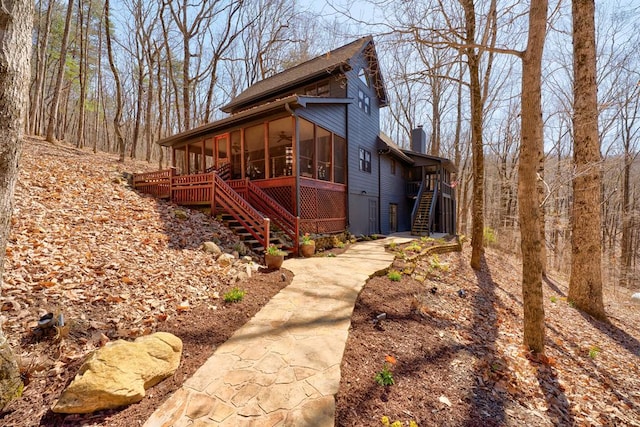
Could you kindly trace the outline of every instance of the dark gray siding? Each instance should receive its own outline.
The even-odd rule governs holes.
[[[355,101],[347,106],[348,112],[347,128],[348,152],[349,232],[357,235],[362,234],[380,233],[379,218],[372,218],[370,203],[376,203],[379,209],[380,195],[378,177],[378,167],[377,138],[379,134],[379,108],[377,96],[372,87],[367,87],[358,77],[359,70],[368,66],[366,58],[357,58],[352,63],[353,69],[346,74],[347,80],[347,96]],[[359,171],[359,148],[363,148],[371,153],[371,173]],[[369,115],[358,107],[358,89],[363,90],[370,98],[371,106]],[[374,221],[378,222],[377,226],[373,227],[370,222]]]
[[[308,105],[308,108],[301,108],[297,110],[297,115],[300,117],[315,123],[320,126],[345,138],[347,134],[346,123],[346,105]]]
[[[390,204],[397,204],[397,231],[406,231],[410,230],[411,201],[406,197],[405,181],[404,177],[406,172],[403,171],[404,166],[399,160],[395,159],[396,167],[396,172],[394,176],[391,172],[391,157],[388,155],[380,155],[380,183],[381,187],[380,204],[380,216],[381,234],[388,234],[390,231]]]

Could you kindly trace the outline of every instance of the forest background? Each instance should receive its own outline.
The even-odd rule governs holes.
[[[25,132],[106,152],[114,152],[166,166],[170,155],[155,143],[158,139],[224,117],[218,108],[257,81],[365,35],[373,33],[391,105],[382,111],[382,130],[401,146],[408,147],[410,130],[422,124],[429,135],[429,153],[452,159],[457,167],[458,228],[461,235],[471,234],[473,172],[469,69],[464,50],[460,48],[465,12],[460,2],[369,0],[321,3],[286,0],[214,0],[190,1],[94,0],[46,1],[35,3],[30,102]],[[602,170],[601,201],[601,241],[604,286],[638,287],[638,256],[640,252],[638,142],[640,131],[640,18],[640,3],[636,0],[598,2],[596,12],[598,118],[601,161],[592,166]],[[475,3],[482,117],[484,243],[517,253],[520,249],[517,188],[521,137],[521,93],[522,67],[519,54],[526,49],[529,3],[512,0],[489,0]],[[571,2],[550,1],[542,69],[542,102],[544,129],[544,161],[538,171],[544,225],[544,263],[563,274],[570,275],[573,183],[579,173],[573,161],[573,67]]]

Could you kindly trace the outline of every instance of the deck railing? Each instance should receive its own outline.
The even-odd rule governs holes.
[[[246,199],[241,196],[216,172],[187,175],[175,175],[174,169],[135,175],[133,180],[134,188],[141,192],[153,195],[159,198],[168,198],[175,203],[182,205],[210,205],[212,214],[216,212],[218,204],[246,229],[264,248],[268,248],[270,237],[270,220],[253,207]]]
[[[299,226],[300,218],[293,215],[273,199],[263,190],[246,178],[247,199],[251,205],[255,206],[259,210],[271,218],[286,235],[291,239],[293,252],[297,255],[299,243]]]
[[[133,187],[144,193],[152,195],[157,198],[169,198],[171,194],[171,183],[176,171],[173,167],[165,170],[136,174],[133,176]]]
[[[270,232],[270,219],[264,216],[259,212],[246,200],[242,197],[217,174],[213,173],[215,191],[212,203],[212,209],[218,204],[236,219],[265,249],[269,246]]]

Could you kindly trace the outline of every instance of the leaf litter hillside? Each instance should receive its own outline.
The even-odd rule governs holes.
[[[605,306],[612,324],[604,324],[580,313],[566,299],[567,289],[564,281],[553,278],[545,279],[544,300],[546,319],[546,358],[532,361],[522,347],[522,316],[521,265],[513,256],[488,248],[482,272],[474,272],[469,266],[471,249],[466,244],[462,253],[450,253],[426,258],[419,262],[412,274],[403,274],[397,282],[384,277],[374,277],[367,283],[356,304],[342,365],[342,378],[337,399],[337,426],[384,426],[399,420],[404,427],[414,420],[420,427],[433,426],[640,426],[640,304],[631,303],[630,290],[610,290],[605,295]],[[385,387],[378,385],[375,378],[386,366],[396,384]]]
[[[186,218],[180,218],[177,206],[135,193],[122,179],[122,173],[156,170],[153,164],[128,160],[125,164],[118,163],[116,156],[80,150],[64,144],[52,145],[33,137],[25,141],[16,193],[12,228],[6,253],[1,313],[4,330],[18,357],[27,384],[22,398],[11,403],[0,416],[0,425],[32,426],[37,425],[93,425],[130,426],[146,419],[165,397],[206,360],[216,346],[223,342],[292,278],[290,272],[258,273],[239,283],[232,267],[218,265],[212,255],[201,250],[202,241],[218,241],[222,248],[240,248],[237,238],[213,218],[200,212],[185,210]],[[54,415],[49,409],[75,374],[86,355],[111,340],[134,338],[157,330],[170,331],[183,339],[183,359],[176,374],[152,389],[142,402],[120,411],[109,411],[83,416]],[[41,333],[36,327],[40,317],[48,313],[64,317],[66,327]],[[224,304],[220,296],[237,284],[248,291],[241,304]]]

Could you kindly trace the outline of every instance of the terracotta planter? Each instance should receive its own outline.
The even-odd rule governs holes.
[[[284,255],[271,255],[267,253],[264,255],[266,267],[270,269],[279,269],[281,266],[284,260]]]
[[[313,256],[315,252],[315,242],[307,244],[301,244],[299,248],[300,250],[300,254],[304,257],[308,257],[306,258]]]

